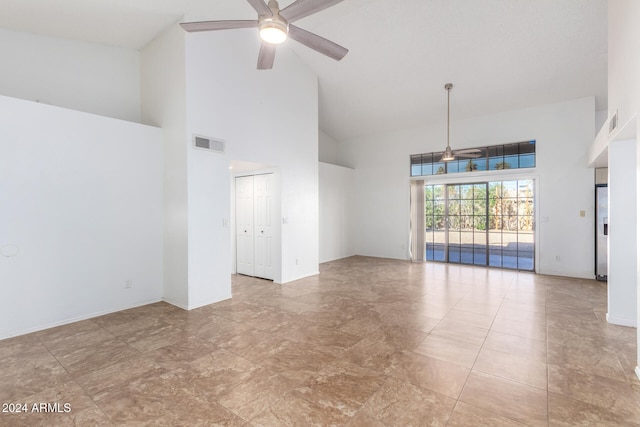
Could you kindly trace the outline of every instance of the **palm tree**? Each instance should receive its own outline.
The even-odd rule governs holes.
[[[477,163],[476,163],[471,160],[470,159],[466,165],[465,170],[467,172],[469,172],[477,170],[478,166]]]

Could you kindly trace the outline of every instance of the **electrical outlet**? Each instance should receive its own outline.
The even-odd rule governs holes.
[[[133,282],[132,284],[132,280],[127,280],[125,283],[125,288],[128,289],[132,288]]]

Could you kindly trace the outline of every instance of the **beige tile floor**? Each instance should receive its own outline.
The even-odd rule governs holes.
[[[606,324],[606,283],[464,266],[427,264],[358,257],[322,264],[320,275],[284,285],[242,276],[233,277],[233,299],[188,312],[161,302],[0,342],[0,403],[37,403],[71,403],[70,413],[0,414],[0,425],[149,425],[302,426],[399,426],[640,425],[640,383],[633,373],[636,357],[636,330]]]

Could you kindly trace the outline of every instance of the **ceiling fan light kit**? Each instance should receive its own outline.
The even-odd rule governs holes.
[[[455,157],[453,152],[449,146],[447,146],[445,150],[441,159],[441,161],[445,162],[455,160]]]
[[[261,21],[260,26],[259,34],[261,39],[265,42],[272,44],[280,44],[284,42],[287,38],[288,30],[288,26],[285,21],[272,18],[268,18]]]
[[[284,42],[290,38],[322,54],[339,61],[348,53],[348,49],[322,37],[290,24],[290,23],[323,10],[344,0],[297,0],[281,10],[276,0],[269,0],[268,5],[262,0],[246,0],[258,14],[258,20],[209,21],[181,23],[181,27],[187,32],[208,31],[243,28],[257,28],[262,43],[260,48],[257,69],[272,69],[275,57],[275,46]]]
[[[265,42],[273,44],[281,44],[287,39],[288,31],[288,22],[279,15],[279,5],[276,0],[269,0],[268,7],[271,12],[271,16],[261,16],[259,20],[259,34],[261,39]]]

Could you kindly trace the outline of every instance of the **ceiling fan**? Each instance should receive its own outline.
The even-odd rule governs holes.
[[[477,158],[481,156],[482,151],[476,148],[453,151],[450,146],[450,92],[453,87],[453,83],[447,83],[444,87],[447,92],[447,145],[442,157],[440,161],[446,162],[455,160],[456,156],[462,158]]]
[[[258,13],[258,20],[233,20],[192,22],[180,24],[183,29],[188,32],[210,31],[243,28],[258,28],[260,37],[262,41],[258,59],[257,68],[261,70],[272,68],[275,59],[276,45],[282,43],[289,37],[320,53],[339,61],[347,54],[348,49],[322,37],[291,24],[292,22],[321,11],[342,1],[343,0],[298,0],[281,10],[276,0],[269,0],[268,5],[262,0],[246,0]]]

